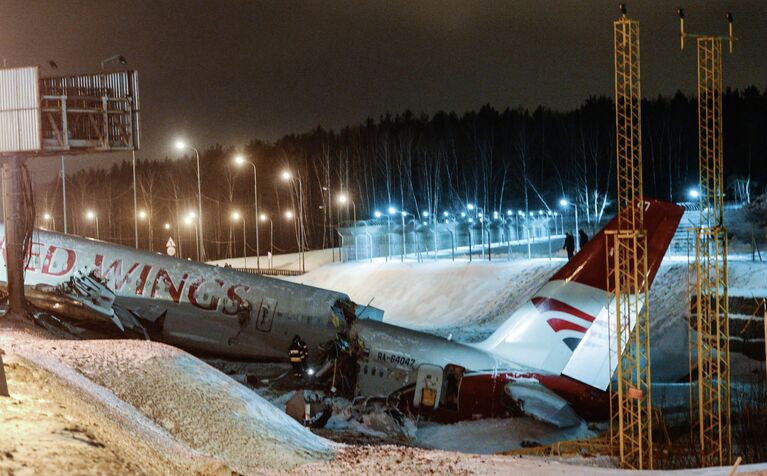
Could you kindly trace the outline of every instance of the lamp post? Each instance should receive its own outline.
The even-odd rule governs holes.
[[[199,223],[196,219],[197,217],[194,212],[189,212],[183,221],[185,225],[190,226],[195,226],[195,236],[197,255],[196,257],[199,262],[200,258],[199,252],[200,254],[199,237]]]
[[[297,232],[298,234],[297,239],[297,243],[299,247],[299,269],[302,269],[301,264],[302,266],[302,253],[301,251],[302,247],[300,241],[301,238],[300,233],[300,228],[298,231],[294,221],[295,215],[291,210],[287,210],[284,215],[286,220],[294,222],[294,233]]]
[[[86,211],[86,217],[88,220],[95,221],[96,235],[96,239],[100,239],[99,228],[99,224],[98,215],[93,210],[90,210]]]
[[[194,151],[196,156],[198,199],[198,209],[197,230],[197,249],[198,261],[203,261],[205,257],[204,243],[202,227],[202,203],[201,186],[200,163],[200,159],[198,150],[190,145],[180,140],[178,140],[175,145],[178,150],[190,149]]]
[[[151,215],[145,210],[139,210],[136,216],[137,220],[141,220],[142,221],[146,220],[148,228],[148,248],[151,252],[153,249],[153,233],[151,221]],[[138,243],[136,247],[138,248]]]
[[[248,160],[242,155],[237,155],[234,159],[235,164],[239,166],[246,164],[248,164],[252,167],[254,175],[254,189],[255,211],[255,217],[258,218],[260,214],[259,211],[259,198],[257,184],[257,170],[256,166],[253,162]],[[259,224],[260,220],[256,218],[256,248],[257,268],[260,272],[260,228]]]
[[[135,248],[139,248],[138,233],[138,227],[137,204],[137,199],[136,176],[136,161],[135,150],[132,150],[132,171],[133,187],[134,221],[134,228]],[[150,247],[151,250],[151,244]]]
[[[63,228],[64,234],[68,234],[67,215],[66,187],[65,158],[62,154],[61,159],[61,177],[62,183],[63,213],[63,217],[64,223]]]
[[[574,210],[575,224],[575,228],[574,237],[576,245],[576,250],[580,250],[580,237],[578,232],[579,228],[578,221],[578,209],[576,204],[571,203],[564,198],[560,200],[560,205],[563,207],[573,206]],[[563,232],[564,234],[564,227]]]
[[[236,211],[234,211],[231,216],[232,220],[235,221],[242,220],[243,240],[243,253],[244,265],[243,267],[247,269],[247,252],[246,229],[245,220],[245,216]]]
[[[300,268],[302,272],[305,272],[305,263],[304,246],[305,240],[303,204],[303,191],[301,178],[293,175],[288,169],[282,172],[281,176],[283,180],[288,182],[297,181],[299,188],[299,214],[298,218],[299,222],[299,252]]]
[[[273,255],[273,220],[265,214],[261,214],[259,218],[259,221],[266,221],[268,218],[270,225],[270,268],[273,268],[272,263]]]
[[[348,194],[344,193],[341,193],[338,197],[338,202],[345,205],[346,204],[351,203],[353,211],[353,222],[356,226],[356,206],[355,202],[351,199],[349,198]]]
[[[44,212],[43,219],[47,222],[51,222],[52,224],[52,230],[56,232],[56,228],[55,219],[51,214],[46,212],[45,214]]]

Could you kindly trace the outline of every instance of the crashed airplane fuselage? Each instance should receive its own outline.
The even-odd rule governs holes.
[[[35,230],[25,271],[25,295],[33,307],[86,327],[116,328],[164,342],[192,351],[237,360],[285,360],[292,339],[298,334],[309,346],[309,359],[320,360],[323,354],[322,346],[345,334],[357,308],[344,294],[223,268],[75,236]],[[5,282],[5,266],[0,279]]]
[[[400,405],[420,414],[447,421],[526,414],[561,427],[577,424],[580,420],[604,420],[609,414],[608,387],[618,359],[610,359],[611,345],[617,338],[608,321],[615,313],[609,313],[607,285],[607,257],[614,251],[604,231],[618,229],[617,216],[599,232],[528,301],[515,310],[489,338],[476,344],[463,344],[412,330],[393,327],[380,322],[360,320],[352,324],[351,339],[364,343],[365,351],[358,360],[360,371],[357,378],[358,392],[362,395],[375,395],[398,400]],[[641,277],[650,287],[681,219],[683,207],[650,199],[634,205],[643,207],[647,246],[647,274]]]
[[[25,277],[27,298],[35,307],[69,321],[106,324],[197,352],[238,360],[287,360],[292,338],[297,334],[309,345],[309,359],[318,369],[314,382],[349,396],[383,401],[424,416],[445,421],[524,414],[561,426],[575,425],[580,419],[601,420],[608,414],[607,388],[616,362],[609,359],[611,337],[608,323],[607,254],[612,253],[604,231],[617,229],[617,216],[529,300],[517,309],[487,340],[474,344],[458,343],[432,335],[356,316],[366,309],[357,306],[344,294],[57,233],[35,232]],[[646,280],[650,286],[681,219],[682,207],[653,200],[635,204],[644,207],[648,260]]]

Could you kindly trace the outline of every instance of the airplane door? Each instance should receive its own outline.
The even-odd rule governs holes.
[[[257,310],[256,321],[256,329],[262,332],[270,332],[271,330],[273,319],[276,312],[277,303],[276,300],[269,298],[264,298]]]
[[[422,364],[418,367],[416,379],[416,384],[413,403],[415,408],[423,408],[436,410],[439,406],[440,397],[443,381],[443,371],[442,367],[430,364]]]

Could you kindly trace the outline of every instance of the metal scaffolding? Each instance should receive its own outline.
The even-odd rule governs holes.
[[[700,212],[698,226],[691,230],[694,235],[695,256],[688,264],[688,315],[694,336],[690,336],[691,419],[693,439],[697,445],[700,466],[717,466],[730,464],[732,459],[730,409],[730,376],[727,247],[727,232],[724,224],[723,201],[722,90],[722,37],[691,35],[684,31],[684,12],[679,10],[682,49],[687,36],[697,37],[699,185]],[[730,48],[732,48],[732,17],[728,13]]]
[[[610,359],[617,364],[616,378],[611,387],[611,419],[610,436],[612,449],[622,468],[639,469],[652,469],[652,421],[650,379],[650,345],[647,270],[647,243],[643,223],[644,205],[642,183],[640,52],[639,22],[628,18],[622,5],[622,17],[614,22],[617,178],[619,229],[607,233],[607,278],[609,323],[615,328],[611,332]]]

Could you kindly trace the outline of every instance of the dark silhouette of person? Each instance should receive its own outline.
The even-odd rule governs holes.
[[[568,260],[572,259],[574,253],[575,247],[575,243],[574,236],[568,232],[565,237],[564,245],[562,249],[566,249],[568,256]]]
[[[294,338],[288,351],[288,355],[291,363],[294,377],[299,378],[303,377],[308,356],[308,346],[297,334]]]
[[[579,230],[579,245],[581,249],[582,249],[584,245],[588,242],[589,238],[587,234],[586,234],[583,229]]]

